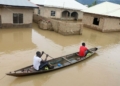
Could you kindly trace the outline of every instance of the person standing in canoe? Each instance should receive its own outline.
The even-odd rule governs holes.
[[[88,48],[86,47],[84,42],[83,42],[81,47],[80,45],[79,52],[79,56],[82,57],[86,56],[87,52],[88,52]]]
[[[39,51],[37,51],[36,54],[33,59],[33,66],[35,70],[39,70],[43,68],[43,67],[48,65],[48,64],[47,60],[46,62],[48,55],[46,55],[46,58],[43,62],[42,58],[41,58],[44,53],[43,51],[41,55],[41,52]]]

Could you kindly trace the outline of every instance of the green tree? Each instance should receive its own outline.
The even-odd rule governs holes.
[[[90,7],[91,7],[97,4],[97,0],[93,0],[95,1],[90,5],[87,6]]]

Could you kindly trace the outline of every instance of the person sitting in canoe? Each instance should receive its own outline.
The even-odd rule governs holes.
[[[86,47],[84,42],[83,42],[81,47],[80,45],[79,52],[79,56],[82,57],[86,56],[89,51],[87,47]]]
[[[35,70],[39,70],[46,66],[48,66],[48,62],[46,61],[48,56],[47,54],[46,57],[46,58],[43,62],[42,58],[41,58],[44,53],[43,51],[41,55],[41,52],[39,51],[37,51],[36,54],[33,59],[33,67]]]

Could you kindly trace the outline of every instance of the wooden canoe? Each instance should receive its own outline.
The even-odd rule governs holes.
[[[78,52],[73,53],[68,55],[62,56],[54,59],[48,60],[49,63],[54,66],[54,68],[46,70],[47,69],[43,69],[38,71],[33,68],[33,65],[28,66],[14,71],[15,72],[11,72],[7,73],[7,75],[19,77],[22,76],[26,76],[31,75],[44,73],[59,69],[63,68],[70,65],[80,62],[90,57],[95,54],[95,53],[97,50],[97,48],[90,48],[92,49],[88,49],[93,53],[91,53],[85,57],[81,57],[81,59],[77,54]]]

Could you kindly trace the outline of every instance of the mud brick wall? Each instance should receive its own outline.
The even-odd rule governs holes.
[[[82,23],[68,22],[58,20],[45,18],[37,15],[33,15],[35,16],[33,18],[34,22],[38,23],[38,25],[40,29],[53,30],[58,33],[62,34],[63,35],[75,35],[82,34],[83,24]]]

